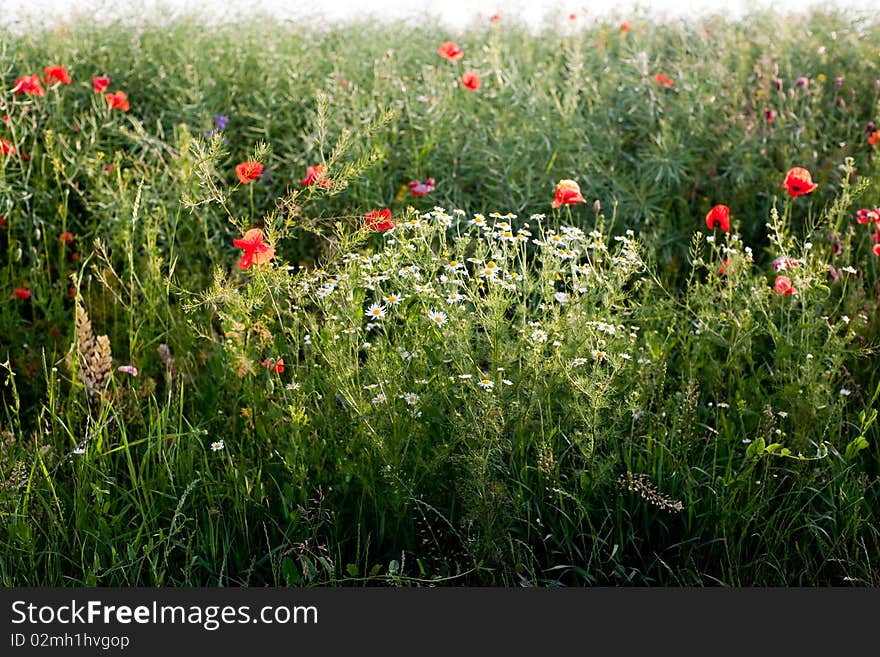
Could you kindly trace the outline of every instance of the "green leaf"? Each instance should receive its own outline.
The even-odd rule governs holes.
[[[864,436],[858,436],[847,445],[845,452],[845,456],[846,460],[853,460],[858,454],[862,450],[868,447],[869,443]]]
[[[358,570],[355,564],[350,563],[346,565],[346,571],[350,577],[358,577]]]
[[[752,442],[748,447],[746,451],[746,456],[752,458],[760,456],[764,453],[766,444],[764,438],[760,437]]]

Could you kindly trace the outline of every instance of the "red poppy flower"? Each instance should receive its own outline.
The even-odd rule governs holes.
[[[875,208],[874,210],[862,208],[857,212],[856,219],[859,224],[866,225],[871,222],[876,223],[880,223],[880,209]]]
[[[876,256],[880,257],[880,244],[874,244],[872,247],[872,253]]]
[[[20,288],[15,288],[14,292],[14,296],[18,299],[24,300],[28,300],[31,296],[31,292],[27,288],[23,288],[19,287]]]
[[[620,28],[621,32],[625,33],[629,31],[631,27],[630,23],[626,21],[624,21],[620,24]]]
[[[810,193],[816,189],[818,185],[812,181],[810,172],[806,169],[799,167],[793,167],[787,174],[782,186],[787,191],[790,196],[795,197]]]
[[[5,228],[7,223],[7,221],[5,217],[0,216],[0,229]]]
[[[61,66],[50,66],[44,68],[44,80],[47,85],[58,84],[70,84],[72,80],[66,68]]]
[[[873,146],[880,144],[880,130],[872,132],[868,138],[868,143]]]
[[[717,275],[727,275],[728,271],[729,259],[725,258],[717,271]]]
[[[390,209],[386,209],[380,210],[374,210],[365,214],[366,221],[363,227],[378,232],[385,232],[395,227],[396,223],[391,219],[392,215]]]
[[[284,370],[284,363],[283,358],[281,358],[274,360],[267,358],[262,362],[262,366],[268,368],[270,372],[277,373],[281,374]]]
[[[332,185],[332,180],[325,177],[324,165],[307,166],[307,174],[305,178],[300,181],[302,185],[309,186],[317,184],[323,187],[328,187]]]
[[[2,122],[8,123],[10,120],[10,116],[8,115],[3,115],[2,120],[4,121]]]
[[[499,22],[501,18],[499,14],[494,14],[489,18],[490,22],[495,23]]]
[[[787,276],[781,275],[776,277],[773,288],[775,293],[784,296],[797,295],[798,291],[794,287],[790,279]]]
[[[670,87],[674,85],[674,79],[669,77],[663,73],[658,73],[654,78],[656,82],[662,86],[666,87]]]
[[[873,243],[875,244],[880,243],[880,229],[877,230],[879,231],[872,233],[871,238]]]
[[[37,74],[31,74],[33,75],[20,77],[16,80],[12,91],[17,94],[26,94],[40,96],[45,95],[45,91]]]
[[[578,14],[572,13],[568,15],[569,20],[573,21],[577,19],[577,15]]]
[[[478,90],[481,84],[479,74],[475,71],[467,71],[463,73],[461,80],[462,84],[466,89],[473,90]]]
[[[59,242],[66,244],[72,244],[74,240],[74,237],[72,233],[68,231],[63,231],[59,236]]]
[[[0,138],[0,154],[7,156],[15,154],[16,150],[12,143],[5,139]]]
[[[553,209],[558,208],[563,204],[572,205],[577,203],[586,202],[585,198],[582,195],[578,183],[573,180],[566,179],[559,181],[556,187],[554,200],[552,204]]]
[[[450,61],[458,61],[462,59],[465,53],[452,41],[448,41],[441,44],[437,51],[438,55]]]
[[[93,77],[93,89],[95,93],[103,93],[109,87],[110,81],[110,77]]]
[[[709,229],[713,231],[716,226],[721,228],[726,233],[730,233],[730,211],[728,206],[724,205],[716,205],[706,214],[706,223]]]
[[[122,111],[127,111],[130,109],[130,105],[127,99],[127,94],[123,91],[116,91],[118,92],[105,94],[105,97],[111,109],[118,109]]]
[[[770,109],[765,110],[765,118],[768,123],[773,123],[777,115],[777,113],[774,109],[770,108]]]
[[[258,179],[262,173],[264,168],[262,163],[253,161],[246,161],[238,164],[235,168],[236,175],[242,184],[246,185]]]
[[[432,178],[428,178],[425,182],[413,181],[409,183],[410,192],[413,196],[422,197],[435,190],[435,180]]]
[[[76,295],[76,291],[75,287],[70,286],[72,287],[69,287],[68,294],[70,298],[74,298]]]
[[[264,242],[264,236],[262,230],[257,228],[253,228],[246,231],[242,238],[233,240],[233,245],[244,250],[244,254],[239,261],[239,266],[242,270],[246,270],[254,264],[259,265],[269,262],[275,253],[275,249]]]

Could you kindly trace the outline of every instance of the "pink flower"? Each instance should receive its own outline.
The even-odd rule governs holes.
[[[790,279],[787,276],[781,275],[776,277],[773,288],[775,293],[784,296],[797,295],[798,291],[794,287]]]
[[[773,271],[776,272],[789,270],[798,266],[798,261],[789,257],[782,257],[782,256],[774,259],[772,263]]]
[[[409,183],[410,193],[414,196],[424,196],[435,190],[435,180],[432,178],[428,178],[425,182],[413,181]]]
[[[135,366],[129,365],[122,365],[117,368],[119,372],[125,373],[135,377],[139,376],[138,375],[138,370]]]

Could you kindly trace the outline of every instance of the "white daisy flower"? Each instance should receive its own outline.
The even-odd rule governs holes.
[[[531,337],[532,341],[542,343],[546,341],[548,337],[545,331],[541,329],[537,329],[532,332]]]
[[[419,395],[413,392],[408,392],[400,396],[404,399],[407,405],[414,405],[418,403],[420,399]]]
[[[463,295],[456,293],[452,293],[446,298],[446,302],[450,304],[455,304],[460,303],[464,301]]]
[[[488,379],[481,379],[477,384],[485,390],[490,390],[494,387],[494,383]]]
[[[366,316],[372,319],[382,319],[386,317],[386,307],[377,303],[373,303],[365,312]]]
[[[430,310],[428,315],[431,320],[433,324],[439,327],[444,326],[447,322],[448,318],[446,314],[440,311],[434,310]]]
[[[220,441],[213,442],[211,445],[211,450],[214,451],[219,451],[224,449],[225,445],[224,441],[222,440],[218,440]]]

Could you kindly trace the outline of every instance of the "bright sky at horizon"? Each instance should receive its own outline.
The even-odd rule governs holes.
[[[308,20],[338,23],[353,19],[388,18],[427,22],[439,21],[451,29],[461,28],[474,21],[485,20],[493,14],[515,16],[529,24],[539,25],[549,18],[565,22],[572,13],[581,21],[618,20],[644,11],[644,15],[672,18],[686,18],[711,13],[723,13],[731,17],[741,16],[751,11],[771,8],[783,13],[800,12],[812,7],[847,9],[859,12],[876,12],[877,0],[728,0],[723,3],[713,0],[536,0],[445,0],[440,3],[430,0],[337,0],[322,3],[297,0],[140,0],[0,0],[0,24],[12,25],[26,21],[48,26],[76,15],[107,20],[117,18],[137,20],[144,17],[166,17],[197,12],[209,19],[230,22],[256,11],[279,20]]]

